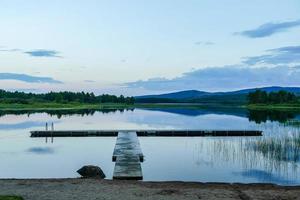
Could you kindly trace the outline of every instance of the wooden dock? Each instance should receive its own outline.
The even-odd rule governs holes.
[[[112,157],[112,159],[115,163],[113,175],[113,179],[142,180],[143,178],[141,163],[144,160],[144,156],[142,152],[138,138],[138,137],[200,137],[209,136],[216,137],[239,136],[261,136],[263,131],[253,130],[48,130],[50,131],[45,131],[31,131],[31,137],[99,137],[117,137],[116,143]]]
[[[137,136],[142,137],[152,137],[156,136],[165,137],[195,137],[214,136],[218,137],[223,136],[262,136],[262,131],[256,130],[53,130],[47,131],[39,130],[37,131],[31,131],[31,137],[114,137],[118,136],[118,132],[136,132]]]
[[[113,175],[113,179],[139,180],[143,179],[141,164],[144,158],[137,135],[137,134],[138,133],[130,131],[132,132],[119,132],[113,154],[112,159],[112,160],[116,162],[115,165]]]

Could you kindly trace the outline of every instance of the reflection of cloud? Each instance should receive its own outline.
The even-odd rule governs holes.
[[[283,47],[274,49],[267,50],[268,54],[257,56],[249,57],[245,57],[244,63],[249,65],[262,64],[260,63],[267,64],[280,64],[299,63],[300,61],[300,46],[285,46],[287,47]]]
[[[272,183],[287,184],[291,184],[295,183],[295,182],[291,180],[285,179],[279,176],[276,176],[271,173],[263,171],[264,170],[250,169],[252,170],[247,170],[240,172],[236,172],[232,174],[236,175],[240,175],[244,177],[250,178],[254,178],[258,180],[259,182]]]
[[[13,124],[0,124],[0,130],[8,130],[21,129],[25,129],[33,127],[40,127],[45,126],[45,122],[41,122],[27,121],[29,122],[25,122]]]
[[[61,83],[63,82],[54,79],[50,77],[47,77],[33,76],[25,74],[11,73],[0,73],[0,80],[16,80],[31,83]]]
[[[59,52],[54,50],[53,50],[37,49],[38,50],[26,51],[24,53],[34,57],[50,57],[63,58],[57,54],[59,54]]]
[[[25,122],[18,123],[12,124],[0,124],[0,130],[8,130],[21,129],[25,129],[35,127],[44,127],[46,123],[47,122],[33,121],[27,121]],[[59,121],[53,121],[53,123],[59,123]]]
[[[54,149],[49,147],[34,147],[30,148],[26,151],[30,153],[41,154],[52,154],[54,153]]]
[[[206,108],[197,108],[199,109],[192,108],[186,107],[188,108],[175,108],[177,107],[171,108],[139,108],[143,110],[157,111],[175,114],[180,115],[192,116],[196,116],[212,114],[225,115],[229,115],[241,117],[247,117],[247,113],[246,110],[239,108],[238,109],[232,108],[228,109],[224,108],[220,108],[210,107],[207,106]]]
[[[244,31],[235,33],[249,38],[258,38],[267,37],[280,32],[286,31],[291,28],[298,26],[300,26],[300,20],[297,20],[293,21],[277,23],[266,23],[254,29]]]

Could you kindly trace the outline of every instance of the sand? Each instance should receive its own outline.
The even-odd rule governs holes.
[[[179,182],[152,182],[130,181],[116,181],[108,180],[86,179],[26,179],[22,180],[18,179],[2,179],[0,182],[0,195],[20,195],[26,200],[128,200],[136,200],[140,199],[151,200],[164,200],[207,199],[240,199],[244,200],[255,199],[260,199],[264,200],[269,199],[300,199],[300,186],[286,187],[268,184],[235,184]]]

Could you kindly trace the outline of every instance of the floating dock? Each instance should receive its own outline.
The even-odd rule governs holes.
[[[144,158],[136,132],[119,132],[113,154],[112,159],[112,160],[116,162],[115,165],[113,175],[113,179],[137,180],[142,180],[143,178],[141,164]]]
[[[195,137],[214,136],[218,137],[223,136],[262,136],[262,131],[256,130],[51,130],[45,131],[39,130],[37,131],[31,131],[31,137],[114,137],[118,136],[118,132],[136,132],[137,136],[142,137],[150,137],[154,136],[167,137]]]

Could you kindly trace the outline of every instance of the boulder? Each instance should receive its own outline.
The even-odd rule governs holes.
[[[100,167],[91,165],[86,165],[88,166],[84,166],[78,170],[77,169],[77,173],[79,173],[82,177],[87,178],[97,178],[104,179],[106,177],[104,173],[101,169]]]

